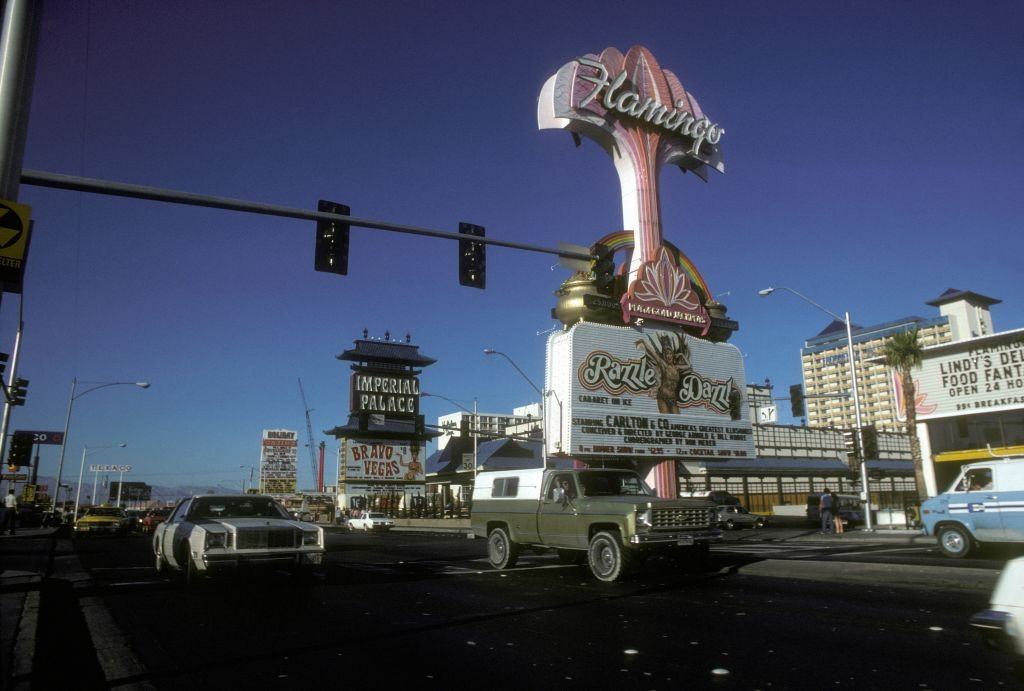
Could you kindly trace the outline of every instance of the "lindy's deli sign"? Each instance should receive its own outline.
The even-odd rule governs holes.
[[[393,418],[415,417],[418,413],[420,391],[418,378],[412,376],[394,375],[378,373],[354,373],[351,378],[350,395],[350,409],[353,413],[364,412],[384,414]]]

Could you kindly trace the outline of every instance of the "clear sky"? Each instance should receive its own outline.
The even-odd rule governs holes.
[[[47,0],[24,167],[312,209],[320,197],[348,203],[353,215],[453,231],[461,220],[486,226],[488,236],[552,247],[563,241],[586,246],[622,225],[618,183],[611,161],[594,142],[575,148],[568,134],[536,127],[536,98],[549,75],[580,54],[645,44],[726,130],[722,144],[727,170],[707,183],[668,167],[661,179],[664,235],[691,257],[741,328],[731,340],[744,352],[747,382],[774,381],[779,396],[800,379],[799,347],[831,319],[786,292],[759,299],[758,288],[786,285],[865,326],[909,315],[936,316],[926,302],[952,286],[1002,299],[992,310],[997,330],[1023,327],[1024,7],[1020,2],[514,2],[138,2]],[[437,363],[423,371],[422,388],[493,413],[534,401],[535,393],[505,361],[482,354],[487,346],[506,352],[541,386],[554,290],[569,275],[548,255],[489,247],[486,291],[459,287],[455,243],[353,228],[348,277],[313,273],[313,223],[22,186],[20,201],[32,205],[35,228],[24,296],[25,330],[20,374],[31,381],[26,407],[14,411],[11,429],[61,430],[72,380],[152,382],[150,390],[113,386],[77,399],[64,476],[76,476],[82,449],[126,442],[129,447],[94,453],[89,462],[133,464],[131,479],[160,484],[239,484],[257,459],[262,428],[306,429],[297,380],[306,387],[316,440],[327,440],[330,460],[337,445],[321,433],[346,419],[349,371],[336,357],[363,333],[411,337]],[[0,343],[13,347],[18,297],[7,294],[0,310]],[[423,399],[429,422],[453,408],[439,399]],[[58,447],[44,448],[42,474],[54,474]],[[299,454],[300,486],[312,485],[308,456]]]

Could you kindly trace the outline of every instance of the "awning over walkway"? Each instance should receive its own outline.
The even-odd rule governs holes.
[[[978,449],[972,449],[957,451],[948,451],[937,454],[934,458],[934,462],[954,462],[959,463],[973,461],[981,461],[993,459],[993,453],[997,456],[1024,456],[1024,446],[1015,446],[993,448],[990,455],[988,448]]]
[[[798,477],[811,475],[824,476],[852,476],[858,473],[838,459],[806,458],[771,458],[740,459],[724,461],[684,461],[682,475],[695,476],[717,475],[722,476],[774,477]],[[911,461],[899,460],[867,460],[868,471],[873,474],[904,476],[913,474],[913,465]]]

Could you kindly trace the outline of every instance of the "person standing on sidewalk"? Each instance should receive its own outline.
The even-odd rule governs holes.
[[[829,492],[831,499],[831,504],[833,508],[833,514],[834,532],[838,535],[844,532],[843,522],[840,510],[838,499],[834,492]]]
[[[4,498],[4,510],[2,522],[0,525],[0,534],[7,530],[10,535],[15,535],[15,529],[18,507],[18,502],[13,487]]]
[[[830,491],[828,487],[824,488],[819,500],[819,509],[821,524],[821,533],[831,533],[834,528],[833,521],[833,499]]]

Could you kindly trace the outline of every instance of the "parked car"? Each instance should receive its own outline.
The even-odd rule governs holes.
[[[738,505],[721,505],[717,507],[718,525],[728,530],[745,527],[758,528],[764,527],[766,523],[765,517],[755,514],[750,513],[746,508]]]
[[[365,531],[384,531],[388,530],[394,526],[394,521],[382,513],[370,512],[358,517],[349,518],[347,525],[350,531],[361,529]]]
[[[970,625],[982,631],[987,643],[992,646],[1020,656],[1024,656],[1024,557],[1019,557],[1008,562],[1003,570],[990,599],[990,609],[974,614],[970,620]]]
[[[159,524],[166,520],[172,510],[171,508],[159,508],[151,510],[144,515],[141,520],[141,528],[143,532],[148,533],[153,532]]]
[[[324,548],[323,530],[318,526],[293,519],[285,508],[272,497],[258,495],[194,496],[182,500],[166,520],[157,526],[152,540],[157,573],[180,572],[187,584],[219,572],[235,570],[247,566],[287,567],[297,576],[322,563]]]
[[[128,509],[125,511],[128,523],[128,530],[133,531],[141,531],[141,522],[146,512],[140,509]]]
[[[864,522],[863,506],[859,496],[851,494],[836,494],[835,497],[838,503],[838,511],[845,527]],[[807,495],[807,504],[806,513],[809,523],[814,527],[820,526],[820,514],[819,505],[821,493],[812,493]],[[833,516],[837,507],[833,506]]]
[[[124,509],[113,507],[87,507],[75,522],[73,528],[73,535],[78,536],[104,534],[113,535],[125,535],[129,528],[129,521]]]

